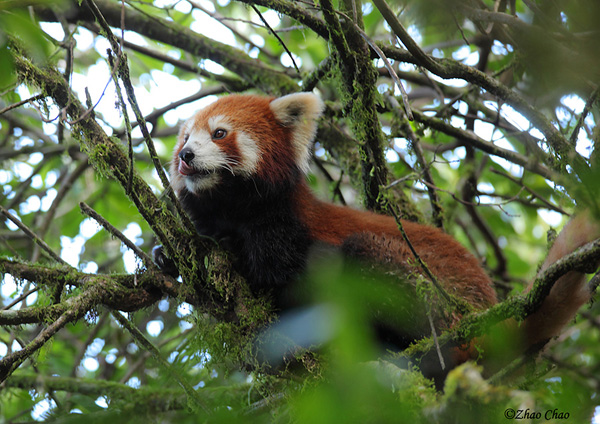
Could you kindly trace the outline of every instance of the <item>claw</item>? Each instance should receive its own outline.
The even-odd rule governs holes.
[[[169,258],[168,258],[164,252],[164,249],[162,245],[156,245],[152,250],[152,256],[155,263],[163,272],[176,278],[180,275],[174,262]]]

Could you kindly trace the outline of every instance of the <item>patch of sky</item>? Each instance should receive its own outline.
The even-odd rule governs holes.
[[[52,204],[58,193],[56,189],[52,188],[51,188],[46,191],[46,195],[41,199],[41,210],[45,212],[48,211]]]
[[[158,309],[162,312],[167,312],[169,308],[169,302],[167,299],[163,299],[159,301],[158,305]]]
[[[118,349],[114,348],[112,349],[110,349],[105,358],[105,361],[110,364],[112,364],[116,361],[117,357]]]
[[[193,324],[189,322],[183,320],[179,322],[179,327],[181,331],[185,331],[193,327]]]
[[[490,204],[495,203],[495,201],[490,195],[494,193],[494,187],[490,184],[486,182],[479,182],[477,186],[478,191],[482,193],[484,193],[479,196],[478,195],[478,200],[483,204]]]
[[[257,34],[253,34],[249,37],[253,44],[257,45],[255,46],[263,47],[265,44],[265,39],[261,36]]]
[[[139,389],[141,386],[141,380],[137,377],[133,376],[135,377],[131,377],[125,384],[135,389]]]
[[[110,43],[106,38],[102,37],[95,37],[93,46],[96,51],[102,58],[107,59],[108,59],[107,51],[111,49]]]
[[[39,211],[41,207],[41,201],[38,196],[34,195],[35,196],[30,196],[23,202],[19,204],[19,209],[21,214],[24,215],[35,212]]]
[[[106,409],[107,409],[109,405],[106,397],[104,396],[100,396],[95,400],[95,404],[101,408]]]
[[[561,103],[565,106],[557,108],[556,113],[559,120],[561,120],[563,125],[568,125],[570,120],[579,119],[580,114],[585,110],[585,101],[580,97],[576,95],[569,95],[562,98]],[[584,157],[589,158],[594,149],[594,142],[588,137],[588,133],[582,127],[578,131],[576,139],[576,151]],[[584,120],[584,124],[594,128],[595,125],[594,118],[592,114],[588,114]],[[574,113],[577,116],[573,116]]]
[[[3,184],[7,184],[12,181],[13,177],[13,173],[9,171],[0,169],[0,184],[5,185]]]
[[[432,74],[428,76],[437,82],[441,82],[445,85],[455,87],[464,87],[468,84],[465,80],[461,79],[454,78],[450,79],[444,79],[436,75]]]
[[[63,27],[61,23],[49,22],[40,22],[39,24],[41,29],[47,34],[53,38],[58,41],[63,41],[65,36],[65,31],[64,33]]]
[[[293,68],[294,66],[292,59],[289,54],[286,52],[280,56],[280,61],[282,65],[289,68]],[[292,56],[296,64],[300,69],[302,65],[302,59],[298,56],[293,53],[291,53]]]
[[[497,40],[495,40],[492,46],[491,50],[493,54],[501,56],[504,56],[508,54],[513,52],[513,47],[509,44],[504,44],[500,42]]]
[[[189,303],[183,302],[177,308],[176,316],[179,318],[182,318],[187,316],[193,312],[193,307]]]
[[[417,44],[421,44],[423,40],[421,33],[416,25],[410,25],[407,29],[407,31],[409,35]]]
[[[73,36],[75,40],[77,45],[77,49],[82,51],[86,51],[93,47],[94,43],[95,35],[90,31],[80,26]]]
[[[394,150],[390,148],[387,148],[385,152],[386,161],[390,163],[394,163],[399,161],[401,159],[400,158],[397,152]]]
[[[99,268],[97,263],[92,261],[90,261],[80,265],[81,271],[85,273],[92,274],[93,274],[97,273]]]
[[[134,354],[138,352],[139,348],[136,344],[132,342],[127,345],[126,349],[128,353],[133,355]]]
[[[56,402],[47,395],[44,399],[34,405],[31,412],[31,416],[33,420],[41,422],[46,421],[49,412],[57,407]]]
[[[147,46],[149,45],[145,38],[138,33],[139,32],[131,31],[124,31],[123,35],[125,40],[126,41],[139,46]],[[119,29],[115,29],[114,31],[115,35],[119,38],[121,37],[121,30]]]
[[[499,236],[497,241],[500,248],[506,248],[508,241],[505,236]]]
[[[466,149],[462,146],[455,149],[446,151],[441,156],[447,161],[449,166],[453,169],[457,169],[460,165],[461,161],[465,157],[466,153]]]
[[[100,338],[95,338],[88,346],[85,353],[86,356],[94,357],[100,354],[105,345],[105,340]]]
[[[35,189],[41,189],[43,186],[43,178],[39,175],[35,174],[31,179],[31,183],[30,186]]]
[[[19,227],[10,220],[6,218],[5,223],[5,224],[9,230],[14,231],[20,230],[19,229]],[[17,212],[11,209],[10,208],[9,212],[18,219],[20,220],[20,218]]]
[[[97,313],[89,312],[84,315],[84,319],[89,325],[94,326],[92,325],[97,325],[99,321],[99,317]]]
[[[22,148],[23,147],[34,146],[34,140],[27,136],[22,136],[15,141],[15,149],[17,150]]]
[[[95,358],[89,357],[87,357],[82,360],[82,365],[85,370],[89,372],[94,372],[98,370],[100,365],[98,360]]]
[[[403,72],[412,72],[416,70],[416,65],[409,63],[403,62],[399,62],[398,65],[398,69]]]
[[[146,327],[146,331],[150,336],[155,337],[159,336],[163,330],[164,328],[164,324],[162,320],[160,319],[155,319],[157,320],[152,320],[147,323]]]
[[[555,211],[544,209],[539,209],[538,211],[538,215],[549,225],[553,227],[555,227],[559,226],[562,221],[563,217],[560,213]]]
[[[432,56],[436,58],[440,59],[445,57],[443,50],[436,48],[434,48],[431,53]]]
[[[130,249],[123,245],[121,247],[121,251],[123,254],[123,261],[125,269],[128,273],[135,273],[138,267],[138,259],[136,255]],[[130,222],[122,233],[133,243],[137,245],[143,244],[143,239],[141,238],[142,232],[141,227],[137,223],[133,222],[131,224]]]
[[[15,280],[13,276],[9,274],[4,274],[3,280],[0,280],[2,284],[0,286],[0,293],[5,301],[9,303],[11,302],[11,298],[17,293],[18,287]]]
[[[82,253],[85,242],[84,238],[78,235],[72,238],[65,236],[60,236],[61,250],[60,257],[66,262],[70,265],[74,267],[78,267],[81,253]]]
[[[172,351],[167,358],[167,361],[170,363],[174,363],[176,360],[179,354],[179,352],[177,351]]]
[[[191,30],[205,36],[206,37],[227,45],[235,46],[235,37],[233,33],[230,29],[223,25],[207,14],[195,8],[192,12],[193,21],[190,26]],[[208,10],[212,12],[214,11],[214,5],[210,2],[203,2],[202,5]]]
[[[463,46],[458,49],[452,53],[452,58],[458,61],[462,61],[466,65],[471,66],[475,66],[479,61],[479,51],[471,51],[471,48],[468,46]]]

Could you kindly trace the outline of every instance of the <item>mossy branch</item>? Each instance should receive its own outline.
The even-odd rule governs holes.
[[[221,65],[254,86],[268,93],[283,94],[298,91],[299,87],[295,82],[283,72],[269,68],[260,60],[250,58],[245,52],[230,46],[213,40],[174,22],[144,13],[140,10],[125,6],[124,17],[125,30],[132,30],[151,39],[179,48],[203,59],[209,59]],[[95,0],[98,10],[112,28],[121,28],[121,3],[106,0]],[[87,7],[79,6],[74,0],[70,6],[70,11],[65,15],[70,23],[77,23],[82,21],[94,22],[94,17]],[[51,9],[40,6],[36,9],[41,17],[46,20],[55,21],[57,17]]]
[[[17,261],[0,257],[0,272],[8,273],[18,280],[26,280],[34,283],[39,286],[51,288],[58,286],[67,286],[73,288],[82,288],[87,285],[96,285],[105,287],[112,294],[106,298],[99,297],[96,304],[105,304],[115,309],[127,311],[140,309],[153,303],[161,292],[167,293],[174,297],[178,297],[192,304],[200,304],[194,291],[183,285],[177,284],[169,277],[156,270],[145,270],[135,275],[127,274],[89,274],[67,267],[53,267]],[[63,311],[64,304],[58,303],[47,307],[0,311],[0,325],[18,325],[44,321],[39,317],[55,317],[57,312]]]
[[[37,351],[60,330],[67,324],[78,320],[93,307],[98,298],[97,294],[98,288],[85,291],[77,296],[71,297],[64,301],[65,305],[64,309],[58,318],[45,328],[30,342],[22,349],[0,359],[0,384],[4,381],[27,359]]]
[[[465,343],[488,332],[491,327],[503,321],[513,318],[518,321],[522,321],[530,315],[536,312],[540,307],[558,279],[569,272],[588,272],[591,264],[597,264],[600,260],[600,238],[583,246],[560,259],[550,266],[536,278],[532,290],[525,294],[516,295],[482,312],[473,313],[465,316],[452,329],[438,337],[439,344],[443,346],[450,342]],[[414,344],[404,352],[409,356],[419,356],[434,348],[433,340],[429,338]]]
[[[385,212],[386,197],[381,194],[381,187],[387,185],[388,171],[383,151],[385,142],[379,121],[376,107],[378,95],[376,88],[377,74],[369,56],[369,49],[368,45],[356,28],[355,23],[349,22],[342,23],[339,15],[330,0],[321,0],[321,7],[335,53],[343,90],[342,96],[354,136],[359,143],[363,184],[363,190],[365,206],[369,209]]]
[[[154,411],[158,412],[186,410],[189,406],[183,390],[166,389],[162,387],[143,386],[139,388],[134,388],[126,384],[99,379],[77,378],[54,376],[49,376],[27,373],[16,373],[8,380],[3,383],[4,388],[16,388],[28,390],[34,388],[41,392],[62,391],[70,393],[77,393],[95,399],[99,396],[107,396],[113,402],[118,403],[123,402],[128,404],[131,408],[142,407],[144,411]],[[202,388],[202,395],[211,405],[238,404],[248,400],[248,393],[251,388],[248,384],[239,384],[238,386],[230,387],[206,387]],[[251,402],[256,399],[256,395],[250,397]]]

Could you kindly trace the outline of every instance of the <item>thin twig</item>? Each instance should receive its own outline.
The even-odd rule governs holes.
[[[226,92],[227,90],[224,85],[216,85],[218,86],[207,87],[200,90],[194,94],[171,103],[161,108],[156,109],[144,117],[147,122],[153,122],[159,117],[165,114],[165,113],[178,107],[206,97]],[[127,129],[116,131],[114,135],[121,137]],[[139,124],[137,121],[130,124],[132,129],[137,127]],[[154,134],[156,136],[155,131]]]
[[[53,259],[57,262],[63,265],[71,266],[66,262],[58,255],[36,234],[18,219],[2,206],[0,204],[0,212],[2,214],[16,225],[29,237],[37,244]]]
[[[395,34],[401,41],[407,49],[414,57],[418,63],[428,69],[437,67],[437,65],[432,58],[425,53],[412,38],[404,28],[396,16],[387,3],[383,0],[373,0],[373,2]]]
[[[157,348],[148,340],[144,336],[137,327],[136,327],[118,311],[112,311],[111,314],[130,334],[139,346],[152,354],[153,358],[164,367],[171,376],[178,382],[188,395],[205,413],[210,415],[211,412],[205,403],[200,397],[198,393],[190,384],[183,375],[165,359]]]
[[[429,323],[434,344],[442,370],[446,369],[445,361],[442,353],[438,338],[436,329],[431,315],[431,311],[428,309],[426,313],[427,318]],[[425,303],[428,304],[427,300],[427,296],[425,296]]]
[[[29,98],[13,104],[6,107],[0,110],[0,115],[4,114],[4,113],[16,108],[17,108],[27,103],[41,99],[45,97],[43,94],[39,94]]]
[[[292,54],[283,41],[279,36],[268,23],[256,6],[252,4],[251,7],[259,17],[263,23],[268,29],[276,38],[281,45],[284,49],[290,58],[298,74],[300,74],[300,71]]]
[[[156,268],[151,258],[144,252],[140,249],[121,232],[99,214],[92,208],[84,202],[80,202],[79,206],[82,212],[83,213],[93,219],[112,235],[117,238],[137,255],[144,263],[149,268]]]
[[[313,162],[325,177],[330,183],[335,182],[336,183],[333,189],[333,196],[335,200],[336,195],[340,200],[340,204],[346,205],[346,202],[340,189],[340,184],[343,174],[343,170],[339,180],[335,181],[334,179],[328,171],[323,164],[323,161],[319,160],[318,158],[314,157]]]
[[[576,144],[579,131],[582,126],[585,119],[588,115],[592,107],[598,98],[598,96],[600,93],[600,86],[592,93],[590,97],[587,101],[583,110],[579,117],[571,135],[570,140],[571,143],[574,147]]]
[[[238,31],[234,25],[229,25],[224,21],[240,22],[257,27],[262,27],[258,24],[250,20],[235,18],[230,18],[222,15],[217,12],[212,12],[196,1],[188,0],[188,3],[220,23],[232,32],[236,36],[241,39],[244,43],[249,45],[253,48],[255,48],[268,57],[273,61],[278,59],[277,57],[266,50],[262,48],[252,41],[249,37]]]
[[[549,209],[557,211],[566,216],[570,216],[571,215],[558,206],[553,204],[549,201],[544,198],[539,194],[535,191],[523,183],[522,179],[519,180],[504,172],[502,172],[493,168],[489,168],[490,172],[502,176],[512,182],[520,186],[529,193],[535,198],[539,200]]]
[[[52,222],[56,215],[59,206],[64,199],[76,180],[88,169],[89,165],[85,158],[72,172],[59,180],[58,185],[59,188],[55,197],[46,213],[38,231],[41,238],[45,238]],[[32,256],[32,260],[35,261],[37,253],[37,248]]]
[[[404,229],[402,222],[393,206],[389,205],[388,211],[396,221],[398,228],[402,234],[403,238],[421,269],[422,269],[429,280],[448,304],[454,305],[462,313],[466,313],[464,306],[457,302],[456,298],[450,296],[442,286],[426,264],[422,259],[412,244]]]
[[[415,133],[410,125],[406,120],[402,113],[397,100],[393,95],[386,95],[385,97],[391,107],[392,111],[396,112],[397,116],[399,117],[402,130],[407,134],[403,135],[410,140],[417,159],[421,167],[423,178],[428,183],[427,188],[432,209],[433,218],[435,225],[439,228],[443,228],[443,212],[441,208],[441,203],[436,191],[432,187],[434,184],[433,177],[430,171],[430,165],[426,162],[419,138]]]
[[[2,310],[8,310],[20,302],[25,300],[27,297],[36,292],[40,290],[40,289],[39,285],[29,290],[25,293],[24,293],[12,302],[9,304],[3,307]]]
[[[125,102],[122,95],[120,84],[117,78],[113,75],[117,96],[122,112],[125,124],[125,133],[127,138],[129,162],[129,171],[127,184],[125,188],[128,195],[131,195],[132,181],[133,180],[134,164],[133,145],[131,133],[132,131],[132,127]],[[110,50],[108,56],[109,62],[113,67],[117,67],[117,62]]]

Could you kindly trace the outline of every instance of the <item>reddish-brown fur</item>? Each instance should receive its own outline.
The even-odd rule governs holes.
[[[365,244],[365,252],[375,261],[395,265],[402,269],[421,272],[414,264],[414,257],[393,218],[322,202],[313,195],[304,181],[298,181],[298,170],[306,168],[296,163],[299,159],[298,149],[308,148],[314,133],[304,128],[308,135],[303,135],[306,146],[295,145],[299,124],[292,119],[302,112],[302,107],[290,113],[289,122],[278,122],[276,114],[269,108],[273,98],[253,96],[226,96],[196,114],[192,126],[205,126],[209,117],[224,115],[236,131],[225,138],[213,141],[232,159],[243,160],[237,141],[237,130],[251,135],[260,150],[260,162],[253,177],[273,187],[269,194],[278,193],[291,204],[281,205],[280,215],[274,214],[273,225],[281,225],[283,213],[292,213],[300,224],[288,230],[298,233],[298,244],[318,241],[339,247],[351,240],[358,245]],[[474,256],[450,236],[436,228],[402,220],[408,238],[418,254],[447,291],[462,298],[479,310],[487,308],[497,302],[491,281]],[[585,274],[572,272],[559,279],[540,309],[526,320],[521,328],[512,325],[513,330],[524,340],[525,347],[540,343],[558,334],[560,330],[576,313],[579,307],[589,300],[591,295],[585,286]],[[581,215],[565,227],[554,244],[543,269],[585,243],[599,236],[600,232],[587,215]],[[188,192],[187,201],[191,207],[204,210],[196,214],[212,223],[212,205],[204,212],[205,202],[213,201],[211,196],[204,198],[195,193],[197,200],[191,201]],[[177,171],[180,151],[185,143],[181,134],[174,155],[174,165],[171,169],[173,181],[183,178]],[[298,252],[305,256],[306,252],[302,247],[295,250],[296,239],[291,240],[282,238],[282,248],[289,249],[288,257]],[[471,353],[465,350],[453,359],[465,361]],[[240,227],[252,226],[253,215],[248,215],[249,222],[240,222]],[[265,238],[263,251],[269,252],[271,239]],[[240,252],[257,257],[251,246]],[[276,277],[285,268],[285,264],[273,272]],[[185,186],[178,183],[176,190],[185,192]],[[312,121],[321,113],[315,113],[313,104]],[[278,227],[285,234],[289,227]],[[268,257],[266,262],[273,263],[274,258]],[[276,204],[271,197],[269,205]],[[254,268],[260,270],[262,262]],[[230,205],[229,199],[223,203]]]
[[[489,278],[473,255],[452,237],[437,228],[403,220],[402,224],[409,240],[420,257],[448,291],[463,298],[479,309],[486,308],[496,303],[496,296]],[[392,217],[352,209],[323,202],[314,197],[305,183],[298,185],[296,196],[296,207],[300,218],[309,229],[312,237],[317,240],[339,246],[350,236],[357,233],[370,233],[381,236],[386,236],[395,242],[386,247],[391,262],[407,266],[409,261],[414,261],[414,255],[403,239],[396,222]]]

